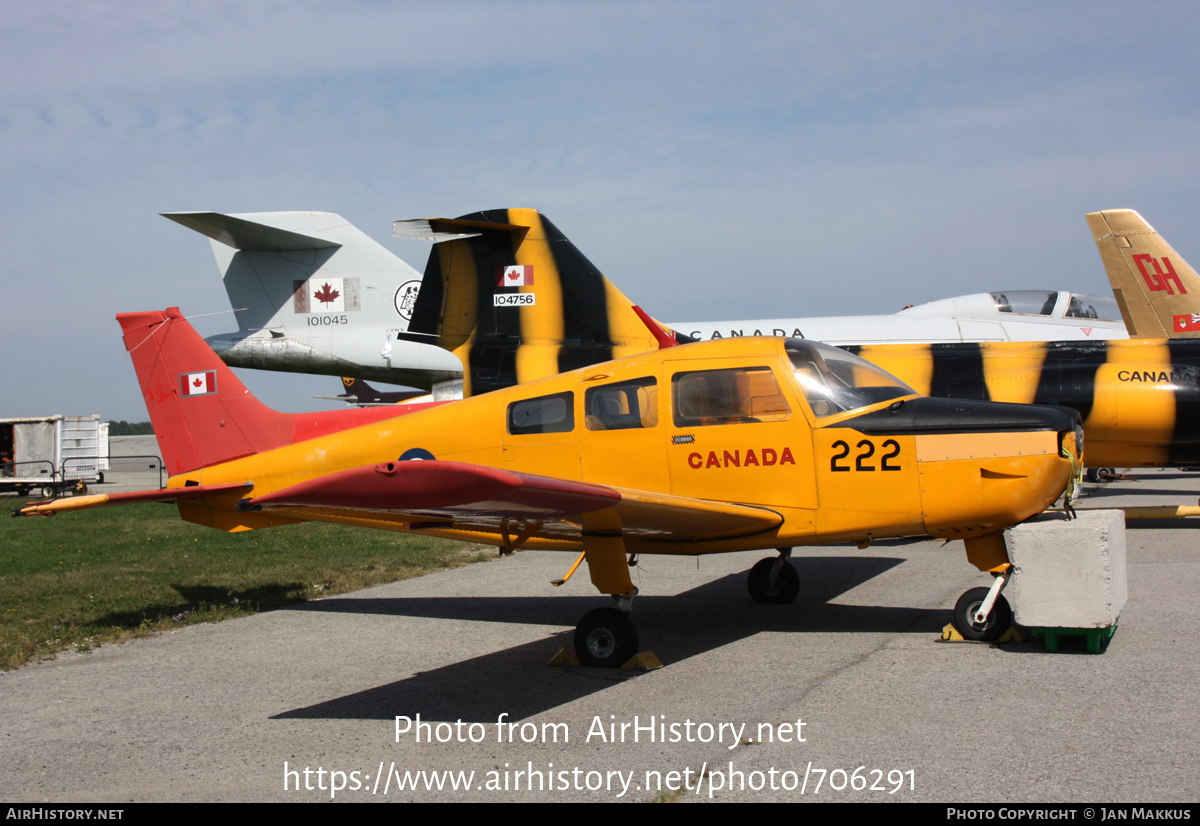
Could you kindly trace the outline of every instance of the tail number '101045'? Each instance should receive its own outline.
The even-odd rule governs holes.
[[[831,458],[831,471],[838,472],[847,472],[852,470],[863,471],[873,471],[877,470],[872,461],[876,451],[876,447],[873,441],[865,439],[858,442],[857,447],[860,451],[854,458],[854,467],[838,463],[848,459],[851,450],[850,446],[846,441],[840,440],[833,442],[832,447],[841,452],[835,452]],[[901,470],[900,464],[894,462],[900,453],[900,444],[895,439],[888,439],[882,443],[883,451],[880,456],[880,464],[878,469],[884,471],[897,471]]]

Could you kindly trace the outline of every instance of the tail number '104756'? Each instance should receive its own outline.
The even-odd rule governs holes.
[[[859,451],[854,458],[854,467],[847,464],[839,464],[841,460],[849,461],[851,447],[846,441],[840,440],[833,442],[832,446],[836,451],[831,458],[830,469],[835,472],[862,471],[900,471],[901,467],[896,460],[900,452],[900,445],[895,439],[883,441],[879,467],[875,466],[873,460],[876,450],[875,442],[865,439],[858,442],[857,447]]]
[[[508,294],[494,294],[494,306],[498,307],[523,306],[534,306],[536,303],[536,297],[534,293],[510,293]]]

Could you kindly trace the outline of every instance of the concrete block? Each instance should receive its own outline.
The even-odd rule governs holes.
[[[1077,518],[1069,521],[1061,514],[1044,514],[1005,531],[1004,536],[1010,560],[1014,566],[1013,576],[1004,593],[1013,608],[1015,621],[1029,627],[1064,628],[1104,628],[1115,625],[1127,599],[1126,543],[1124,513],[1118,510],[1080,511]]]

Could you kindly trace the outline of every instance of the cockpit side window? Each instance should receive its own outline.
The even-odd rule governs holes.
[[[574,426],[573,392],[567,392],[517,401],[509,404],[507,415],[508,432],[513,435],[570,432]]]
[[[770,368],[766,367],[746,367],[730,369],[680,372],[672,376],[672,403],[674,424],[678,427],[688,427],[740,423],[754,423],[768,421],[787,421],[791,416],[791,411]]]
[[[657,382],[652,376],[628,381],[589,388],[585,394],[585,422],[587,429],[593,431],[648,428],[656,426],[658,420],[657,405],[658,401]]]

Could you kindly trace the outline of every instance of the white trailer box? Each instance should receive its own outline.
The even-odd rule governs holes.
[[[0,492],[16,492],[23,495],[36,491],[48,496],[71,487],[78,488],[92,482],[102,481],[107,464],[107,422],[101,422],[98,415],[80,417],[56,415],[47,417],[0,418]]]

